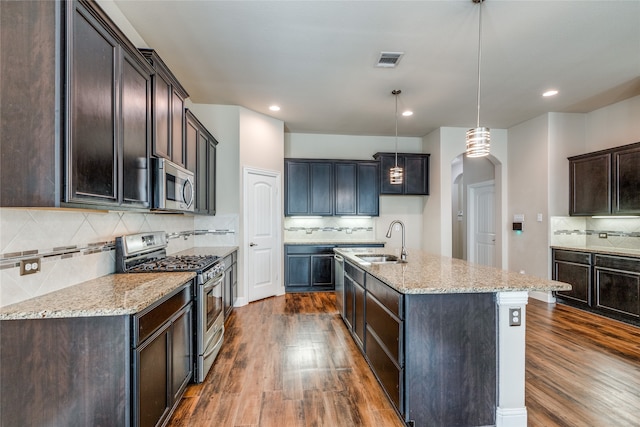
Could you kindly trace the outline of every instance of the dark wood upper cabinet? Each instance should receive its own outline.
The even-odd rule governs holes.
[[[73,204],[115,205],[142,208],[150,208],[150,174],[148,163],[150,139],[151,79],[152,69],[142,56],[101,10],[91,2],[78,1],[68,3],[67,47],[66,54],[70,65],[67,75],[67,114],[68,132],[66,140],[66,165],[67,171],[66,202]]]
[[[195,209],[194,213],[201,214],[215,215],[216,207],[216,151],[217,141],[188,108],[185,112],[185,151],[186,167],[194,173],[196,182],[195,183],[196,192]]]
[[[349,160],[289,159],[285,159],[285,216],[301,215],[322,216],[344,215],[355,216],[378,216],[379,212],[378,162],[371,161]]]
[[[1,137],[0,152],[0,205],[4,207],[58,207],[61,201],[62,178],[60,158],[63,152],[63,141],[59,129],[61,125],[62,97],[60,92],[55,89],[61,86],[58,69],[63,48],[59,22],[64,5],[60,2],[50,2],[0,1],[0,112],[0,133]]]
[[[396,153],[375,153],[374,158],[380,162],[380,194],[385,195],[429,195],[429,154],[411,153],[397,153],[397,163],[399,167],[403,168],[404,175],[402,184],[391,184],[388,170],[396,165]]]
[[[189,95],[154,49],[139,49],[156,71],[152,78],[153,90],[152,109],[153,131],[153,156],[166,158],[182,166],[186,166],[184,143],[185,117],[185,100]]]
[[[624,215],[640,213],[640,142],[611,149],[570,157],[569,162],[570,202],[569,211],[570,215],[580,216],[601,215]]]
[[[145,209],[149,207],[149,172],[147,162],[150,141],[151,75],[153,70],[145,59],[103,11],[93,1],[79,0],[66,2],[2,2],[0,14],[2,18],[2,152],[1,178],[12,185],[2,185],[0,204],[9,207],[110,207]]]
[[[611,153],[604,153],[597,155],[570,159],[570,215],[605,215],[611,213]]]
[[[613,204],[612,208],[614,214],[636,214],[640,213],[640,144],[635,144],[626,149],[621,149],[613,151],[613,167],[614,177],[613,182],[614,186],[613,191]]]

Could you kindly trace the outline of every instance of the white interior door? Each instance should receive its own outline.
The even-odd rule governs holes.
[[[468,260],[474,263],[491,266],[495,266],[496,254],[495,195],[495,184],[493,180],[476,184],[470,185],[468,191],[468,221],[469,232],[468,237],[469,242],[468,249]]]
[[[264,171],[245,169],[244,175],[245,197],[244,213],[246,231],[245,236],[247,260],[247,279],[248,301],[254,301],[279,294],[282,285],[280,281],[281,250],[280,237],[281,230],[280,185],[280,176],[278,172]]]

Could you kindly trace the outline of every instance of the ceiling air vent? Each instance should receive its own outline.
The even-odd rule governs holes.
[[[380,56],[376,64],[377,67],[382,67],[391,68],[396,67],[404,53],[405,52],[381,52]]]

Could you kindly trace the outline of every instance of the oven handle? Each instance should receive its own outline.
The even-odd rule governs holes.
[[[209,351],[206,352],[203,356],[204,359],[208,358],[211,354],[215,352],[217,347],[220,345],[224,337],[224,326],[222,326],[220,330],[222,332],[220,335],[220,337],[214,346],[211,347]]]
[[[211,289],[219,284],[223,282],[226,273],[223,270],[221,273],[203,284],[203,290],[205,295]]]

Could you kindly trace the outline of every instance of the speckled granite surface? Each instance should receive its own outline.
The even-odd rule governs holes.
[[[621,248],[599,247],[593,246],[587,247],[583,246],[579,247],[561,246],[551,246],[552,249],[570,250],[575,251],[594,253],[608,255],[612,255],[627,256],[631,257],[640,258],[640,249],[638,250]]]
[[[358,245],[385,244],[385,241],[363,240],[357,241],[351,240],[309,240],[304,240],[287,240],[283,243],[286,245]]]
[[[367,248],[359,251],[356,247],[346,249],[333,249],[351,262],[400,292],[406,294],[478,293],[508,292],[517,291],[541,291],[570,290],[571,286],[565,283],[543,279],[528,275],[524,275],[495,268],[470,263],[457,259],[429,254],[416,250],[408,250],[407,263],[389,264],[378,264],[364,263],[354,256],[363,253],[391,254],[398,255],[400,251],[396,248]]]
[[[147,273],[113,274],[104,276],[37,297],[0,308],[0,320],[102,316],[125,315],[139,312],[172,292],[195,276],[194,272],[183,272],[171,273],[164,272],[160,273]]]

